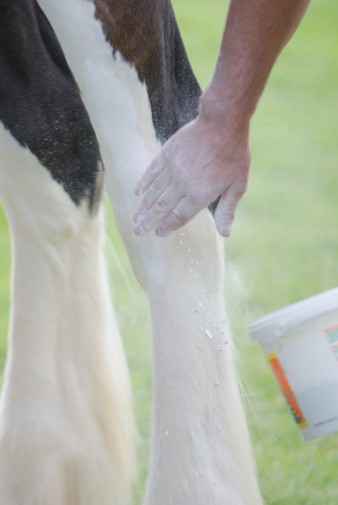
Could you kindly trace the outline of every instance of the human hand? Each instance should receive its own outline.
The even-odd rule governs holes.
[[[246,189],[250,162],[250,153],[248,143],[248,128],[241,128],[236,130],[225,121],[200,115],[193,121],[185,126],[168,140],[136,186],[134,194],[142,196],[142,202],[134,216],[134,232],[138,235],[145,234],[154,228],[157,235],[166,236],[189,221],[201,210],[219,198],[214,217],[218,232],[225,237],[229,235],[238,202]]]

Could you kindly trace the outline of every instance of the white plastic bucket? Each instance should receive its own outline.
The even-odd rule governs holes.
[[[333,432],[338,430],[338,287],[331,290],[283,308],[258,319],[250,325],[250,333],[252,340],[260,342],[303,438],[307,441]]]

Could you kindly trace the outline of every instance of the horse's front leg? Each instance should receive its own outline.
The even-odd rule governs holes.
[[[196,113],[198,89],[187,60],[169,2],[165,1],[124,2],[69,0],[40,0],[56,30],[79,86],[98,137],[107,174],[107,187],[132,265],[149,298],[152,316],[154,349],[154,412],[152,458],[145,500],[146,505],[217,505],[221,503],[235,505],[260,505],[261,501],[256,479],[249,438],[233,367],[231,342],[227,326],[222,293],[223,285],[223,258],[221,245],[209,211],[204,211],[190,224],[166,239],[160,239],[154,236],[135,237],[132,232],[132,215],[136,205],[133,189],[136,182],[160,147],[158,141]],[[84,34],[79,42],[78,33]]]
[[[101,197],[103,173],[97,141],[76,86],[52,31],[45,18],[32,1],[24,0],[19,2],[4,2],[1,9],[0,30],[5,41],[0,48],[0,194],[10,223],[13,256],[11,312],[6,369],[0,407],[0,504],[5,505],[106,505],[126,503],[130,496],[130,481],[133,470],[133,445],[134,427],[128,374],[124,355],[111,308],[103,251],[103,219]]]

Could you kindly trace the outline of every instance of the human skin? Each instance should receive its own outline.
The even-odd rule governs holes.
[[[224,236],[229,236],[237,205],[247,187],[250,162],[249,133],[251,119],[277,57],[296,29],[311,0],[232,0],[228,14],[216,68],[211,83],[201,97],[198,117],[183,127],[167,141],[136,186],[134,193],[142,198],[141,203],[134,215],[134,233],[142,235],[154,229],[157,235],[166,236],[186,223],[200,211],[219,198],[214,217],[218,232]]]

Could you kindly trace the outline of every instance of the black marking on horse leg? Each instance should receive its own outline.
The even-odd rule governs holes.
[[[97,140],[76,84],[54,33],[46,17],[34,0],[2,0],[0,8],[0,120],[18,142],[29,149],[50,172],[52,176],[64,189],[78,206],[84,198],[88,200],[90,208],[94,207],[99,196],[102,183],[102,164]]]

